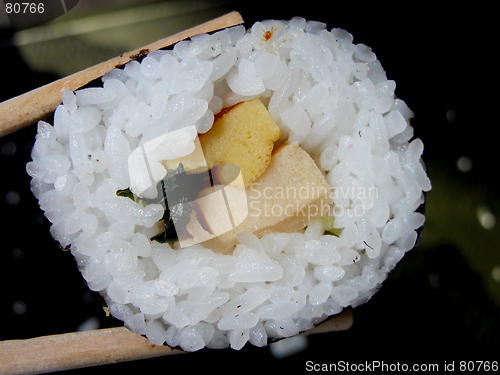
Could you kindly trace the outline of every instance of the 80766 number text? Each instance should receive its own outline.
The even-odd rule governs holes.
[[[22,2],[24,3],[5,3],[5,5],[6,13],[9,14],[13,13],[18,14],[22,13],[23,14],[30,13],[34,14],[37,13],[44,13],[45,7],[43,2],[37,3],[33,3],[25,2],[27,3]]]

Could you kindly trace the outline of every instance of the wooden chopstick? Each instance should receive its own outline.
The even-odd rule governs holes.
[[[144,337],[133,333],[124,327],[113,328],[46,336],[23,340],[11,340],[0,342],[0,373],[4,375],[17,374],[35,374],[94,366],[182,353],[183,351],[165,346],[158,346],[151,343]],[[312,334],[346,330],[350,328],[353,322],[353,312],[349,309],[310,330],[302,334]]]
[[[61,102],[61,92],[67,88],[73,91],[98,78],[116,67],[124,64],[137,57],[158,49],[163,48],[195,35],[214,31],[244,23],[241,15],[237,12],[232,12],[207,22],[165,38],[145,46],[121,55],[43,86],[21,95],[0,103],[0,137],[21,129],[43,118],[54,111]]]
[[[334,316],[326,321],[318,325],[312,329],[303,333],[305,335],[324,333],[336,331],[341,331],[348,330],[352,326],[353,322],[353,316],[352,309],[348,309]]]
[[[0,373],[5,375],[10,374],[37,374],[106,364],[154,357],[180,353],[184,353],[180,350],[172,349],[167,346],[157,346],[152,344],[144,337],[133,333],[124,327],[114,328],[46,336],[31,339],[21,340],[12,340],[0,342]]]

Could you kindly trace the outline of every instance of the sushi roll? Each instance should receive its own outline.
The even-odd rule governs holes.
[[[355,307],[368,301],[408,250],[414,247],[425,218],[418,210],[431,186],[422,161],[423,142],[413,137],[412,112],[395,94],[396,83],[388,78],[374,52],[364,44],[353,44],[353,36],[341,29],[328,30],[325,24],[297,17],[288,21],[268,20],[256,23],[249,29],[239,26],[181,41],[171,49],[151,52],[105,74],[99,87],[90,87],[62,93],[62,104],[55,110],[52,124],[41,120],[27,171],[32,178],[31,189],[51,224],[50,233],[62,248],[71,252],[89,288],[102,296],[111,315],[123,321],[129,329],[154,343],[194,351],[204,348],[242,348],[247,342],[258,346],[308,330],[348,307]]]

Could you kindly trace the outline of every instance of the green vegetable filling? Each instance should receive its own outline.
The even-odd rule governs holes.
[[[321,221],[325,231],[334,236],[339,237],[342,232],[342,228],[334,228],[334,224],[335,218],[334,216],[324,216]]]

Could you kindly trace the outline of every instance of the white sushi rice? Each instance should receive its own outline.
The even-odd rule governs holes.
[[[140,62],[133,61],[104,75],[102,87],[62,93],[63,104],[55,110],[54,125],[41,121],[27,171],[32,178],[31,188],[47,218],[52,222],[51,233],[63,248],[69,246],[90,289],[104,296],[110,312],[134,332],[144,335],[154,344],[165,344],[191,352],[206,347],[240,349],[248,342],[257,346],[267,345],[268,340],[291,336],[308,329],[346,307],[360,305],[368,300],[407,251],[415,245],[418,228],[424,224],[424,216],[414,211],[424,202],[423,192],[432,188],[421,161],[423,143],[414,136],[408,120],[414,115],[403,101],[394,97],[395,82],[388,79],[374,52],[364,44],[354,44],[350,34],[340,29],[326,30],[326,24],[295,18],[289,21],[259,21],[249,31],[239,26],[208,35],[199,35],[175,45],[172,51],[154,51]],[[334,203],[332,210],[340,236],[326,235],[320,222],[315,220],[303,232],[290,234],[269,234],[260,239],[248,232],[238,234],[239,244],[231,255],[221,255],[199,245],[178,249],[149,240],[156,232],[155,225],[163,216],[163,207],[154,204],[145,206],[116,195],[116,191],[131,186],[126,160],[138,145],[167,132],[194,125],[201,134],[211,129],[215,114],[225,107],[257,97],[262,99],[287,140],[297,142],[314,157],[331,187]]]

